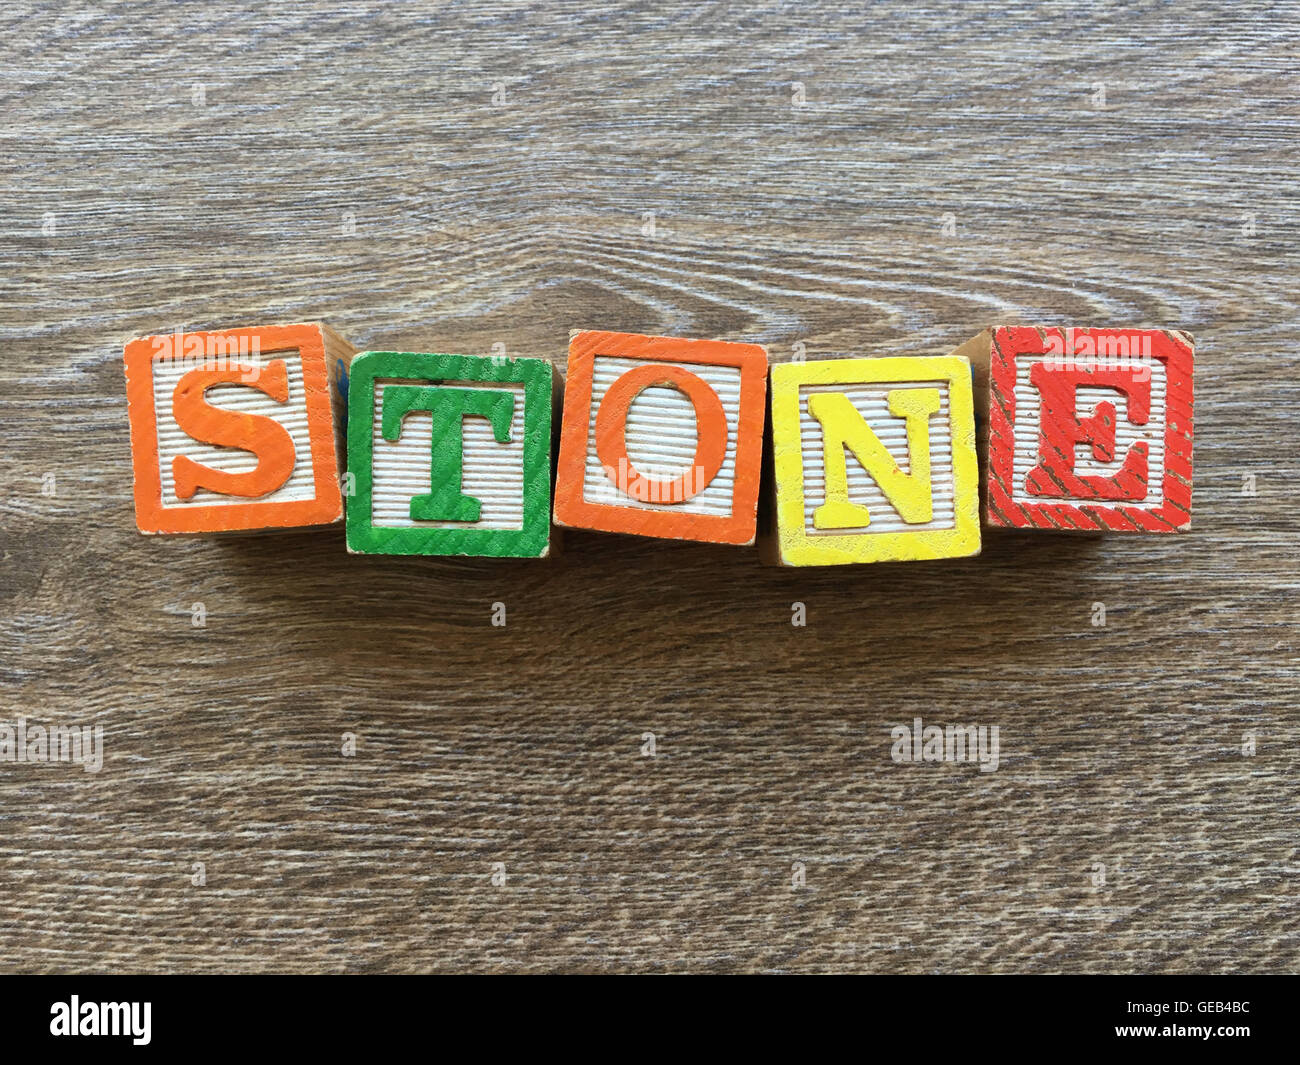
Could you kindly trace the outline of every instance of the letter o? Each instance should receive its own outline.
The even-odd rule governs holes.
[[[607,474],[621,491],[636,500],[669,503],[683,502],[703,491],[719,472],[725,458],[728,433],[726,414],[716,391],[699,376],[680,366],[646,365],[626,372],[609,387],[597,411],[595,431],[597,455]],[[648,387],[669,386],[684,394],[693,404],[697,425],[697,442],[692,468],[672,480],[647,478],[632,465],[626,449],[626,423],[632,402]]]

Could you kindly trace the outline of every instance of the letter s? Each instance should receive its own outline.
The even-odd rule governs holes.
[[[176,424],[193,439],[212,445],[237,448],[251,452],[259,459],[255,470],[236,472],[214,470],[182,455],[172,459],[176,495],[181,499],[190,499],[199,487],[226,495],[259,498],[277,490],[290,478],[296,459],[293,440],[285,427],[268,416],[237,412],[210,405],[205,392],[216,385],[231,384],[255,387],[280,404],[289,401],[286,363],[282,359],[269,362],[253,381],[248,381],[246,367],[197,368],[184,375],[173,392],[173,414]]]

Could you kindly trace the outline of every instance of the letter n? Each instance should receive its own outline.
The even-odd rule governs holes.
[[[808,396],[808,410],[822,428],[825,478],[825,500],[813,513],[814,528],[821,530],[861,528],[871,524],[867,507],[849,501],[846,456],[849,450],[877,484],[906,524],[924,524],[933,520],[929,418],[940,410],[940,392],[934,388],[901,388],[888,392],[889,413],[905,419],[910,471],[905,474],[894,457],[844,393],[816,393]]]

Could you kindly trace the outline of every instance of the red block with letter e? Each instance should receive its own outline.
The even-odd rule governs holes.
[[[976,373],[977,412],[982,415],[981,438],[985,460],[985,521],[990,526],[1062,530],[1165,533],[1187,530],[1191,519],[1193,416],[1193,339],[1186,331],[1015,327],[989,328],[953,353],[970,357]]]

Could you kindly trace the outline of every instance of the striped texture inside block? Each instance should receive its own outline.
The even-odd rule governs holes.
[[[719,397],[727,419],[728,435],[725,459],[718,473],[701,492],[682,503],[653,503],[634,500],[625,495],[605,473],[596,451],[595,420],[601,402],[610,386],[627,371],[646,365],[645,360],[600,356],[594,360],[590,422],[588,428],[583,492],[586,502],[694,514],[728,516],[732,513],[736,460],[736,434],[739,421],[741,374],[738,367],[670,363],[687,369],[708,383]],[[694,405],[686,395],[672,387],[644,388],[629,407],[625,438],[629,462],[648,478],[669,481],[687,471],[693,463],[698,440]]]
[[[950,529],[955,527],[955,490],[948,385],[944,380],[935,382],[808,385],[801,387],[799,400],[801,445],[803,460],[805,531],[811,536],[852,534],[853,529],[817,530],[812,522],[815,509],[825,502],[825,458],[821,425],[808,410],[808,396],[817,393],[845,394],[905,474],[912,470],[905,418],[893,416],[888,407],[889,393],[906,388],[937,388],[940,394],[940,410],[929,418],[932,494],[932,521],[922,524],[906,524],[874,479],[849,450],[845,458],[849,501],[866,507],[872,521],[860,532],[881,533]]]
[[[1130,424],[1127,412],[1127,398],[1122,391],[1104,387],[1079,387],[1076,391],[1076,414],[1081,419],[1090,417],[1102,401],[1114,404],[1116,416],[1114,461],[1107,463],[1098,462],[1087,443],[1076,445],[1075,473],[1080,476],[1112,477],[1119,472],[1133,444],[1144,440],[1148,446],[1148,472],[1147,495],[1144,500],[1125,502],[1147,508],[1160,507],[1164,501],[1165,438],[1167,394],[1167,369],[1163,361],[1145,355],[1119,359],[1100,356],[1074,356],[1067,362],[1036,355],[1017,358],[1016,373],[1012,500],[1016,502],[1038,504],[1052,501],[1026,492],[1026,477],[1039,461],[1039,430],[1041,414],[1041,395],[1029,381],[1030,367],[1037,361],[1051,365],[1094,366],[1101,369],[1133,366],[1139,363],[1151,371],[1151,409],[1147,424],[1140,426]]]
[[[524,430],[525,386],[521,383],[469,381],[424,381],[381,379],[375,381],[372,435],[372,525],[379,527],[469,528],[499,530],[522,530],[524,517]],[[515,399],[508,443],[498,443],[488,420],[479,416],[462,418],[462,494],[478,499],[482,507],[478,523],[413,521],[410,516],[410,499],[430,492],[432,432],[432,414],[415,411],[403,418],[401,434],[396,441],[385,440],[381,433],[383,393],[388,385],[414,385],[510,391]]]
[[[172,468],[174,457],[182,455],[213,469],[232,473],[255,470],[258,461],[252,453],[241,449],[215,446],[196,441],[177,426],[172,415],[172,396],[179,381],[191,370],[220,365],[211,360],[197,357],[154,360],[153,378],[162,502],[164,506],[242,505],[251,501],[246,497],[225,495],[199,487],[188,501],[176,497]],[[297,351],[280,351],[262,354],[260,360],[263,367],[274,361],[285,361],[288,384],[288,402],[281,404],[256,387],[222,384],[207,390],[205,398],[210,405],[228,410],[271,417],[289,432],[295,447],[295,466],[288,480],[281,488],[256,500],[260,502],[283,502],[316,498],[301,358]]]

